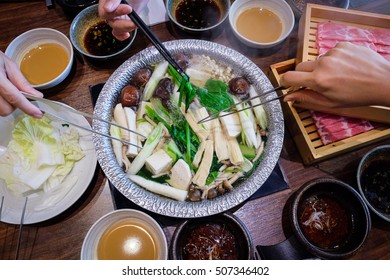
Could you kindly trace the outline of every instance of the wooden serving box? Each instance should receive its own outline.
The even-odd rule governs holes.
[[[298,41],[296,61],[298,63],[304,61],[311,61],[316,60],[318,53],[316,46],[316,36],[318,23],[328,21],[350,26],[355,26],[366,29],[379,28],[390,29],[390,16],[359,11],[313,4],[307,4],[307,7],[299,22],[298,37]],[[318,111],[350,117],[352,117],[390,124],[390,108],[382,106],[366,106],[366,107],[326,109],[320,107],[315,109]],[[300,105],[304,107],[305,103]]]
[[[326,145],[323,144],[318,133],[310,112],[309,110],[294,107],[291,102],[281,102],[283,109],[287,127],[297,147],[305,165],[309,165],[332,157],[372,143],[386,138],[390,137],[390,124],[381,124],[373,130],[363,133]],[[294,58],[286,61],[271,65],[270,68],[272,73],[271,78],[274,78],[274,83],[279,85],[280,75],[286,72],[295,69],[296,61]]]
[[[365,145],[390,137],[390,108],[377,106],[333,109],[316,108],[316,110],[328,113],[360,118],[383,123],[374,129],[370,131],[339,141],[326,145],[322,143],[313,120],[309,111],[303,108],[295,108],[291,102],[286,103],[282,102],[282,104],[288,128],[293,137],[305,165],[308,165],[344,153]],[[390,29],[390,16],[345,9],[313,4],[308,4],[305,12],[300,19],[298,34],[297,58],[271,65],[271,71],[275,79],[274,83],[279,85],[280,75],[290,70],[294,70],[296,63],[304,61],[311,61],[315,60],[318,54],[316,47],[316,41],[317,23],[325,21],[330,21],[346,25],[355,26],[363,28],[383,28]]]
[[[298,62],[315,60],[318,54],[316,47],[316,40],[317,24],[321,22],[328,21],[350,26],[355,26],[366,29],[379,28],[390,29],[390,16],[388,15],[377,14],[359,11],[313,4],[307,4],[307,8],[300,19],[298,32],[297,61]]]

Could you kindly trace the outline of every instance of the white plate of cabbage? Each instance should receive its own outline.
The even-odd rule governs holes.
[[[90,132],[76,128],[50,117],[45,116],[41,119],[35,119],[18,110],[12,114],[0,119],[0,182],[0,202],[4,196],[1,217],[1,221],[12,224],[19,224],[26,196],[29,196],[24,219],[24,224],[31,224],[41,222],[52,218],[65,211],[77,201],[87,188],[93,177],[97,162]],[[34,103],[45,111],[54,113],[81,125],[90,127],[88,121],[83,117],[64,111],[55,110],[45,104],[37,102]]]

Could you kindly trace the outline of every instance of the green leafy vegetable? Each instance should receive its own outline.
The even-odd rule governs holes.
[[[227,84],[221,81],[213,80],[209,79],[206,83],[204,89],[200,88],[197,88],[197,93],[200,103],[212,114],[222,110],[234,104],[233,98],[230,95],[227,90],[228,88]]]
[[[167,71],[168,66],[168,62],[164,60],[155,67],[153,72],[149,80],[145,86],[143,93],[143,100],[148,100],[152,97],[153,93],[157,86],[159,82],[163,77]]]
[[[183,77],[177,72],[175,68],[170,65],[168,67],[168,71],[169,75],[171,75],[174,81],[178,86],[179,84],[179,90],[180,94],[179,97],[178,106],[180,107],[184,99],[185,105],[185,109],[186,113],[188,109],[190,105],[190,104],[197,94],[195,89],[194,88],[194,87],[187,78]]]

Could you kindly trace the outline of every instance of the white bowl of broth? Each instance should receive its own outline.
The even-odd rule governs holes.
[[[137,210],[129,209],[124,209],[111,212],[100,218],[89,230],[84,240],[81,251],[81,260],[167,260],[168,250],[166,237],[161,227],[152,217],[145,213]]]
[[[293,12],[290,6],[283,0],[244,0],[242,1],[235,1],[232,5],[229,12],[229,21],[233,32],[240,41],[246,45],[255,48],[268,48],[278,45],[288,37],[294,27],[295,21]]]
[[[54,29],[48,28],[33,29],[21,34],[12,41],[6,49],[5,54],[15,61],[20,68],[24,76],[33,87],[39,90],[51,88],[61,83],[69,74],[71,70],[73,61],[73,49],[70,40],[62,33]]]

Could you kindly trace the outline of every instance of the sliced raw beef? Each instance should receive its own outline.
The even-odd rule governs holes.
[[[370,30],[373,35],[376,39],[375,40],[377,44],[386,45],[386,46],[390,46],[390,30],[388,29],[383,29],[375,28],[377,29],[372,29]]]
[[[317,41],[325,40],[329,39],[333,40],[342,41],[355,42],[360,41],[376,43],[376,39],[374,35],[369,30],[353,26],[349,26],[332,22],[323,22],[318,24],[317,33]]]
[[[337,45],[337,43],[341,42],[345,42],[346,41],[342,41],[330,39],[324,39],[322,40],[317,40],[317,46],[318,52],[319,54],[323,54],[327,52],[329,50]],[[355,41],[351,43],[367,47],[377,52],[377,45],[373,43],[369,42],[361,41]],[[387,52],[387,49],[383,49],[386,50]]]
[[[317,128],[317,131],[324,145],[325,145],[359,134],[373,129],[374,128],[369,121],[352,118],[317,112],[312,111],[312,117],[314,121]]]
[[[390,45],[388,45],[376,44],[377,52],[381,54],[390,54]]]
[[[322,22],[317,25],[316,44],[319,54],[323,54],[330,49],[336,46],[337,42],[343,42],[347,41],[356,44],[365,46],[379,53],[387,59],[390,52],[390,30],[377,28],[375,29],[367,29],[330,22]]]

